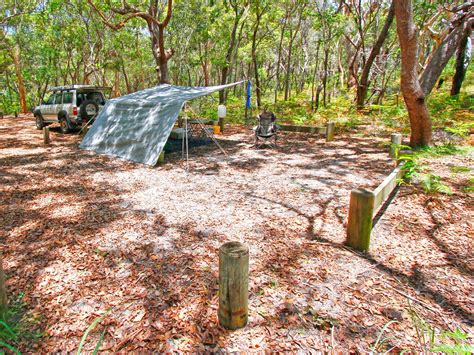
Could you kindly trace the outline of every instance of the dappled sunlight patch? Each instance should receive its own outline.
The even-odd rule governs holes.
[[[432,197],[428,200],[405,187],[373,230],[372,248],[369,254],[357,254],[343,247],[350,190],[362,186],[377,186],[394,166],[381,139],[341,136],[330,144],[298,134],[283,135],[278,149],[252,149],[241,127],[233,127],[219,139],[224,142],[229,158],[210,146],[197,147],[190,155],[188,174],[179,154],[169,154],[164,165],[152,168],[80,151],[73,145],[62,148],[59,142],[47,153],[7,157],[5,171],[9,181],[1,187],[5,267],[9,290],[15,294],[22,292],[43,317],[42,322],[50,337],[44,339],[41,349],[74,351],[88,325],[112,306],[112,311],[100,325],[108,327],[102,351],[129,351],[152,344],[157,351],[294,350],[298,348],[330,349],[331,342],[354,348],[367,349],[365,341],[375,342],[382,327],[390,320],[400,319],[387,330],[400,346],[416,342],[416,332],[406,314],[407,295],[420,301],[412,306],[426,319],[437,322],[437,313],[455,330],[467,311],[469,255],[462,246],[471,243],[466,233],[472,226],[467,222],[457,228],[456,215],[467,220],[468,208],[461,187],[453,186],[454,196]],[[228,332],[219,327],[217,317],[218,293],[218,248],[228,240],[238,240],[248,244],[250,252],[250,271],[249,326],[236,332]],[[461,185],[470,173],[451,164],[448,172],[440,171],[444,180],[453,175]],[[89,349],[98,338],[100,331],[91,334]],[[76,137],[64,136],[64,144],[78,141]],[[464,161],[455,164],[463,167],[471,165]],[[456,290],[456,297],[449,296],[450,289]],[[452,207],[445,213],[444,203]]]

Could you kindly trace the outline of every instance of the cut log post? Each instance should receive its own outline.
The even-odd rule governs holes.
[[[346,244],[355,249],[362,251],[366,251],[369,249],[374,207],[375,196],[373,192],[365,189],[355,189],[351,191],[350,200],[349,213]]]
[[[43,140],[45,145],[49,145],[50,143],[49,127],[43,127]]]
[[[333,140],[334,139],[335,127],[335,122],[328,122],[327,127],[326,137],[326,141],[329,142]]]
[[[402,142],[402,135],[397,133],[391,134],[390,158],[397,159],[400,148],[400,146]]]
[[[0,254],[0,315],[3,315],[7,310],[8,306],[7,291],[6,293],[5,278],[3,268],[3,257],[1,253]]]
[[[159,165],[160,164],[164,163],[165,159],[165,153],[166,152],[162,151],[159,156],[158,161]]]
[[[220,325],[225,328],[233,330],[241,328],[247,324],[248,318],[248,284],[249,262],[249,250],[247,246],[239,242],[229,242],[222,245],[219,250],[219,302],[218,317]]]

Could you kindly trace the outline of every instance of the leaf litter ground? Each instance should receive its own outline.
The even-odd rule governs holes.
[[[351,350],[367,351],[372,350],[384,325],[393,320],[382,337],[387,340],[376,349],[421,349],[409,308],[434,327],[447,330],[461,329],[472,335],[473,316],[472,239],[472,195],[462,192],[464,174],[449,174],[455,164],[472,167],[472,157],[437,159],[435,168],[453,182],[453,196],[427,195],[413,187],[403,186],[373,230],[370,254],[357,253],[343,246],[350,190],[359,187],[375,188],[394,167],[387,153],[387,136],[369,127],[365,131],[340,134],[334,142],[326,143],[319,137],[294,133],[282,133],[278,149],[253,149],[251,131],[242,126],[229,127],[220,139],[228,154],[225,158],[213,145],[191,150],[188,174],[180,153],[167,154],[166,164],[153,168],[78,149],[78,135],[64,135],[52,127],[52,145],[42,145],[42,132],[35,130],[31,116],[8,117],[0,121],[1,238],[8,291],[12,299],[21,293],[31,312],[40,319],[39,327],[46,333],[40,343],[19,345],[26,351],[74,351],[89,324],[112,306],[112,311],[89,337],[85,349],[92,351],[104,327],[107,334],[100,350],[111,351],[156,350],[160,351]],[[232,332],[220,328],[217,321],[218,289],[218,247],[228,240],[239,240],[250,246],[250,280],[249,323],[246,328]]]

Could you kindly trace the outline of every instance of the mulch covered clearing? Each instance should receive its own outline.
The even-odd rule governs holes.
[[[41,341],[19,345],[25,351],[74,351],[90,322],[112,307],[111,311],[89,337],[85,349],[92,351],[103,329],[107,329],[101,350],[113,351],[154,350],[161,351],[348,350],[371,351],[383,327],[392,320],[376,350],[421,349],[414,324],[417,317],[440,329],[473,332],[473,249],[472,195],[461,190],[470,173],[450,173],[455,164],[472,167],[473,157],[437,159],[437,172],[452,180],[453,196],[428,195],[411,186],[404,186],[373,229],[370,254],[357,253],[344,246],[350,190],[359,187],[375,188],[395,166],[388,156],[387,136],[370,129],[336,135],[336,140],[327,144],[321,136],[282,132],[278,149],[253,149],[251,131],[241,126],[229,127],[220,140],[228,154],[227,158],[213,145],[191,149],[188,174],[180,153],[167,154],[165,164],[153,168],[78,149],[80,137],[51,128],[52,145],[42,145],[42,132],[35,129],[32,116],[0,119],[0,221],[4,268],[11,300],[23,293],[23,301],[45,335]],[[249,323],[246,328],[230,332],[219,327],[217,319],[218,292],[218,247],[229,239],[245,242],[250,247],[250,280]]]

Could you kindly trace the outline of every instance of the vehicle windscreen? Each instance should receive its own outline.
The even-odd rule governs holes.
[[[79,106],[86,100],[94,101],[95,102],[99,105],[105,105],[105,101],[104,97],[101,92],[89,92],[85,93],[77,93],[77,105]]]

